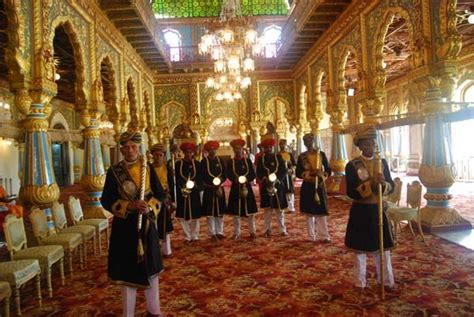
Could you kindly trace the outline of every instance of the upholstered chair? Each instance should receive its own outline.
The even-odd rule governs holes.
[[[56,201],[51,208],[54,222],[57,232],[62,233],[81,233],[84,244],[84,262],[87,263],[87,241],[92,241],[94,251],[94,255],[96,255],[96,240],[95,227],[90,225],[75,225],[68,227],[66,215],[63,204]]]
[[[425,242],[425,238],[421,226],[420,212],[422,196],[422,184],[418,181],[413,181],[413,184],[407,184],[407,196],[406,200],[407,204],[407,207],[391,207],[387,210],[390,219],[394,225],[394,235],[396,239],[397,233],[397,228],[401,228],[400,223],[403,221],[407,221],[411,232],[414,237],[415,235],[412,226],[411,222],[416,221],[418,229],[423,241]]]
[[[42,307],[41,284],[41,268],[38,260],[32,259],[25,260],[18,260],[14,261],[0,262],[0,281],[4,281],[8,282],[11,288],[14,289],[14,296],[16,305],[17,315],[21,316],[20,288],[32,279],[36,278],[36,282],[37,296],[40,308]]]
[[[50,298],[53,296],[51,277],[51,268],[53,264],[58,263],[59,265],[62,282],[62,285],[65,285],[64,268],[64,248],[60,245],[52,245],[32,247],[28,248],[27,245],[27,240],[24,225],[23,218],[18,218],[14,215],[10,214],[5,219],[3,225],[8,249],[10,254],[11,260],[32,259],[38,259],[42,272],[46,272],[47,283],[47,287]]]
[[[72,260],[74,251],[79,249],[79,257],[81,268],[83,268],[83,255],[80,249],[83,244],[82,235],[78,233],[63,233],[57,234],[55,229],[50,230],[48,226],[48,221],[45,212],[37,207],[33,207],[29,217],[33,227],[33,232],[37,240],[39,245],[61,245],[68,256],[69,268],[72,279],[73,275],[73,269]]]
[[[386,201],[389,207],[396,207],[400,205],[401,196],[403,183],[399,177],[395,177],[393,181],[394,181],[394,188],[393,192],[389,195],[387,196]]]
[[[105,231],[106,241],[108,247],[109,227],[108,219],[98,218],[94,218],[84,219],[82,208],[79,200],[73,196],[69,196],[69,202],[68,200],[70,217],[75,225],[89,225],[94,226],[96,230],[96,234],[99,248],[99,254],[101,254],[101,245],[102,247],[101,238],[101,233]]]
[[[5,317],[9,317],[10,315],[10,302],[11,292],[11,288],[9,283],[5,281],[0,281],[0,302],[3,302],[4,314]]]

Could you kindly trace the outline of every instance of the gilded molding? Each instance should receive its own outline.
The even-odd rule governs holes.
[[[102,191],[103,188],[105,183],[105,179],[106,175],[105,174],[103,175],[82,175],[81,180],[81,185],[83,186],[86,191],[94,192],[98,191]]]
[[[58,183],[54,183],[50,185],[41,185],[43,186],[31,185],[21,186],[19,193],[20,200],[28,205],[35,205],[41,208],[50,207],[53,202],[58,200],[60,195],[60,190],[57,184]]]

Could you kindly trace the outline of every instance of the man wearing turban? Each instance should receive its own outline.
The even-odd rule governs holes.
[[[258,210],[254,194],[251,183],[255,178],[255,173],[254,168],[250,159],[243,156],[243,148],[245,145],[245,141],[241,139],[236,139],[230,142],[234,152],[234,156],[228,163],[226,169],[227,178],[232,182],[228,203],[228,213],[233,215],[234,233],[233,239],[239,240],[241,236],[241,217],[247,218],[248,222],[248,227],[252,240],[257,237],[256,232],[255,215]]]
[[[223,216],[226,209],[225,194],[222,185],[226,178],[225,171],[225,167],[221,158],[216,155],[219,147],[219,142],[211,140],[204,144],[204,150],[209,154],[200,161],[200,173],[203,179],[203,188],[202,215],[208,216],[207,217],[208,232],[212,240],[216,241],[224,238],[223,220]]]
[[[285,162],[286,167],[288,172],[285,178],[283,183],[285,187],[287,200],[288,204],[288,209],[291,213],[295,212],[295,207],[294,203],[295,199],[294,194],[294,190],[293,177],[294,169],[296,166],[296,162],[292,153],[287,151],[287,139],[279,139],[279,145],[280,151],[279,153]]]
[[[300,154],[298,158],[296,170],[296,176],[303,180],[300,197],[300,209],[302,213],[306,215],[307,225],[307,231],[311,241],[320,241],[324,243],[330,243],[330,237],[327,224],[328,209],[327,202],[327,194],[325,184],[325,179],[332,173],[326,156],[324,152],[314,148],[314,138],[313,134],[307,134],[303,136],[303,141],[307,151]]]
[[[199,219],[201,216],[201,202],[200,193],[202,181],[202,178],[199,172],[199,162],[194,159],[194,157],[196,150],[196,144],[189,142],[185,142],[180,145],[180,148],[184,155],[183,159],[176,161],[175,166],[177,193],[176,202],[177,202],[176,217],[179,218],[185,237],[186,242],[189,243],[199,240],[199,234],[200,228]]]
[[[158,275],[163,269],[158,232],[155,224],[160,208],[160,202],[167,198],[159,181],[145,157],[139,155],[139,148],[141,141],[141,134],[133,132],[124,132],[120,138],[120,150],[124,158],[108,170],[101,199],[102,206],[114,215],[110,240],[108,263],[108,275],[111,280],[122,286],[122,304],[124,316],[134,316],[135,312],[136,288],[145,288],[148,314],[161,315],[159,295],[159,284]],[[141,215],[142,222],[140,231],[138,231],[138,223],[139,215]],[[142,187],[144,191],[144,198],[141,197]]]
[[[277,142],[272,138],[267,138],[261,142],[264,153],[258,161],[257,166],[257,174],[261,181],[262,182],[260,195],[261,201],[260,207],[265,210],[264,227],[264,234],[267,238],[271,236],[271,222],[273,213],[277,214],[277,220],[280,233],[283,237],[288,235],[284,219],[284,210],[288,207],[285,189],[283,182],[287,174],[287,169],[282,156],[273,152],[273,148]],[[276,179],[272,180],[273,176]]]
[[[356,133],[353,143],[361,149],[362,154],[348,163],[345,169],[347,189],[347,195],[353,199],[346,231],[345,244],[347,248],[354,251],[354,278],[355,286],[362,289],[366,287],[366,254],[369,253],[373,255],[376,265],[378,280],[380,284],[380,255],[378,217],[377,188],[380,183],[383,188],[384,194],[388,194],[392,191],[394,184],[386,161],[382,158],[382,173],[375,173],[376,160],[374,159],[377,134],[377,129],[370,127]],[[387,217],[383,211],[383,235],[385,266],[384,284],[390,288],[394,287],[394,277],[391,262],[390,250],[394,247],[390,225]]]

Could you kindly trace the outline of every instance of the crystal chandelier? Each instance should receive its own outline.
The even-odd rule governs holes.
[[[207,29],[207,33],[202,37],[198,47],[200,55],[210,56],[214,64],[214,73],[207,79],[206,83],[207,87],[217,90],[215,97],[218,101],[224,100],[230,102],[242,98],[240,89],[245,89],[249,87],[251,83],[249,73],[255,70],[255,63],[253,57],[262,55],[263,49],[262,41],[258,38],[258,34],[252,27],[251,20],[247,17],[242,16],[240,0],[223,0],[222,7],[219,20],[210,22]]]

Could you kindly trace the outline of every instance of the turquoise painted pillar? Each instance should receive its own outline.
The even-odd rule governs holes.
[[[24,122],[25,134],[25,141],[23,161],[23,167],[21,173],[21,185],[19,193],[20,200],[25,207],[37,206],[45,211],[47,217],[50,230],[54,230],[54,224],[52,220],[51,207],[54,201],[58,200],[60,193],[59,187],[56,182],[52,165],[51,145],[50,138],[48,134],[48,123],[44,111],[45,109],[43,104],[31,104],[30,111]]]
[[[101,146],[103,162],[105,173],[111,165],[110,154],[110,149],[108,144],[102,144]]]
[[[100,202],[100,199],[105,182],[105,172],[100,142],[100,130],[95,119],[91,119],[89,125],[83,130],[84,146],[83,174],[81,179],[81,183],[87,193],[88,198],[84,212],[85,218],[107,218],[111,216],[102,206]]]
[[[330,165],[333,172],[333,179],[332,183],[328,186],[328,192],[333,193],[338,193],[340,190],[340,186],[342,178],[345,174],[345,165],[348,160],[347,153],[344,136],[341,132],[339,127],[335,126],[334,125],[333,130]]]
[[[447,124],[445,121],[442,113],[447,104],[443,103],[441,97],[441,91],[439,88],[439,82],[433,78],[431,82],[432,86],[426,91],[426,101],[424,111],[427,116],[425,121],[422,161],[419,172],[419,177],[422,183],[427,189],[425,196],[427,204],[421,211],[421,220],[423,227],[429,231],[471,228],[471,224],[466,220],[453,208],[451,208],[449,202],[453,198],[448,189],[454,184],[456,174],[451,151],[451,140]]]

